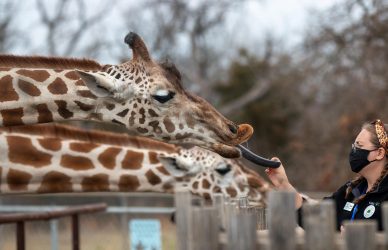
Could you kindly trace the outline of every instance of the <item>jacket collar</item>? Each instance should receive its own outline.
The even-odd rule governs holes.
[[[361,194],[365,193],[366,187],[367,189],[367,184],[366,180],[364,180],[352,189],[352,193],[355,198],[359,197]],[[386,175],[375,190],[369,193],[383,193],[388,191],[388,175]],[[350,186],[350,183],[349,184]]]

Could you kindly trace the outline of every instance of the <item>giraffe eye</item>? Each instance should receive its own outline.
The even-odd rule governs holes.
[[[215,171],[221,175],[223,176],[227,174],[227,173],[231,171],[231,166],[228,164],[226,165],[221,168],[216,168]]]
[[[161,103],[165,103],[170,100],[175,96],[175,93],[170,91],[164,90],[158,90],[155,95],[152,95],[152,99],[153,98],[159,102]]]

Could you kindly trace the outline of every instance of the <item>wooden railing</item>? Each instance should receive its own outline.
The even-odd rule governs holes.
[[[16,242],[17,250],[25,250],[25,223],[29,221],[46,220],[56,219],[62,217],[71,216],[72,224],[72,250],[80,250],[79,223],[79,215],[81,214],[99,212],[107,210],[107,205],[104,203],[98,203],[96,204],[74,206],[59,210],[47,211],[43,212],[19,213],[14,213],[0,214],[0,224],[16,223]]]
[[[246,204],[246,199],[234,201],[226,200],[221,196],[217,196],[212,205],[192,205],[192,196],[186,192],[179,192],[175,194],[177,234],[177,249],[181,250],[214,249],[225,249],[242,250],[259,249],[282,250],[306,249],[323,250],[331,249],[358,250],[364,249],[373,250],[388,249],[388,230],[377,232],[377,223],[373,220],[363,220],[344,223],[345,230],[342,234],[336,230],[334,203],[326,200],[315,204],[303,204],[303,229],[297,226],[296,220],[295,201],[294,203],[295,194],[290,192],[270,192],[269,197],[269,203],[267,208],[252,207]],[[382,206],[384,228],[388,229],[388,202]]]

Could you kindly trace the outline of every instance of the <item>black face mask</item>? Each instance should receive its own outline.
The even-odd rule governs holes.
[[[367,159],[370,152],[377,150],[378,149],[370,150],[369,150],[358,148],[353,144],[352,143],[352,148],[349,154],[349,161],[351,168],[352,171],[356,173],[358,173],[366,166],[372,162],[377,160],[370,161]]]

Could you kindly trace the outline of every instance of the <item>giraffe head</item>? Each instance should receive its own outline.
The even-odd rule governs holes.
[[[181,84],[181,75],[175,66],[170,63],[158,63],[152,59],[145,44],[137,34],[131,32],[125,37],[125,41],[132,50],[133,56],[131,60],[119,65],[105,65],[101,71],[77,71],[80,76],[92,93],[98,97],[97,112],[108,120],[124,125],[131,131],[141,135],[172,143],[197,145],[212,150],[225,157],[231,158],[240,157],[240,151],[235,146],[249,139],[253,132],[253,128],[248,124],[237,125],[227,119],[206,101],[199,97],[186,91]]]
[[[249,200],[261,204],[265,204],[265,195],[271,186],[256,172],[247,168],[238,160],[224,158],[219,155],[207,150],[198,147],[194,147],[190,149],[181,149],[177,154],[162,154],[158,156],[159,160],[174,179],[175,190],[182,188],[209,199],[216,193],[222,193],[229,197],[236,198],[240,196],[247,196]]]

